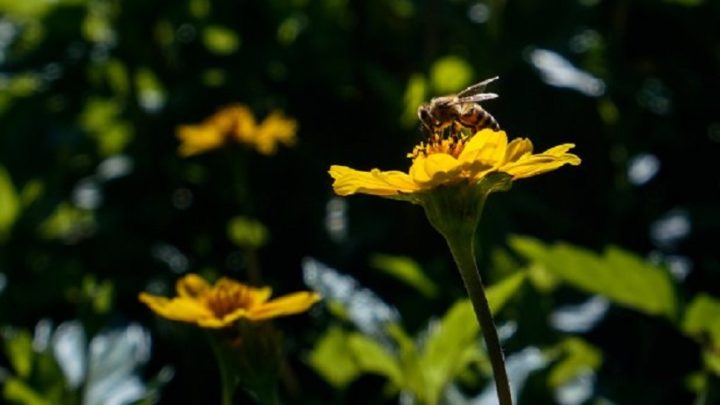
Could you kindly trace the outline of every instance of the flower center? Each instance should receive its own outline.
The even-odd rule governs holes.
[[[211,311],[219,318],[231,313],[240,308],[250,309],[253,303],[252,296],[246,289],[240,286],[226,285],[221,285],[213,288],[204,298],[206,304]]]
[[[430,136],[426,142],[422,142],[414,147],[413,151],[406,156],[414,160],[414,159],[420,156],[427,156],[433,154],[440,153],[449,154],[457,159],[463,150],[469,137],[461,133],[453,133],[446,137],[436,133]]]

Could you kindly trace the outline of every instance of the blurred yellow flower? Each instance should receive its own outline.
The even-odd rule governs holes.
[[[241,319],[257,321],[304,312],[320,299],[319,295],[313,292],[305,291],[290,294],[270,300],[271,288],[267,287],[255,288],[228,278],[221,278],[212,286],[197,274],[188,274],[176,282],[177,297],[171,298],[156,296],[146,293],[140,293],[139,300],[147,305],[153,311],[159,315],[172,320],[194,323],[205,328],[224,328]]]
[[[334,180],[333,187],[337,194],[343,196],[359,193],[402,199],[431,190],[441,185],[453,185],[461,183],[478,183],[492,173],[505,173],[515,180],[533,176],[554,170],[566,164],[579,165],[581,161],[579,157],[568,152],[575,145],[567,143],[551,148],[542,153],[533,154],[533,145],[528,138],[519,138],[508,142],[506,132],[484,129],[471,136],[457,135],[445,138],[435,134],[428,142],[417,145],[408,156],[413,159],[408,173],[397,171],[382,171],[375,169],[368,171],[359,171],[345,166],[333,165],[329,171]]]
[[[206,152],[220,147],[231,140],[254,147],[260,154],[271,155],[275,153],[279,143],[290,147],[295,143],[296,139],[297,124],[295,120],[285,117],[282,113],[275,111],[270,113],[259,125],[252,112],[246,105],[237,104],[223,108],[199,124],[193,125],[180,125],[177,130],[177,136],[180,141],[179,154],[183,156],[190,156]]]

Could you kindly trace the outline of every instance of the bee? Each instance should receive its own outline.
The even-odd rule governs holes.
[[[435,134],[444,130],[452,125],[456,131],[467,128],[475,132],[485,128],[489,128],[497,131],[501,128],[494,117],[480,106],[480,102],[496,98],[497,94],[483,92],[488,84],[498,79],[498,77],[493,77],[473,85],[454,95],[450,95],[434,98],[428,103],[421,105],[418,109],[418,115],[423,127],[429,135]]]

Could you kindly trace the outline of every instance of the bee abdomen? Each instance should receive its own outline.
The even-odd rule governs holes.
[[[474,109],[459,117],[459,122],[466,127],[471,129],[475,132],[488,128],[497,131],[500,129],[500,125],[491,114],[484,110],[479,108],[474,108]]]

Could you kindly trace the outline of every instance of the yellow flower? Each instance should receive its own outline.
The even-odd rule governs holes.
[[[199,124],[195,125],[182,125],[178,127],[177,135],[181,143],[179,153],[183,156],[189,156],[206,152],[220,147],[231,140],[251,146],[263,155],[271,155],[275,153],[279,143],[290,147],[295,143],[296,139],[297,124],[295,120],[285,117],[282,113],[275,111],[258,124],[251,110],[246,105],[236,104],[223,108]]]
[[[435,134],[428,142],[419,144],[409,156],[413,160],[408,173],[397,171],[382,171],[375,169],[368,171],[359,171],[345,166],[333,165],[329,171],[334,180],[333,187],[337,194],[343,196],[359,193],[395,198],[414,200],[415,196],[443,185],[455,185],[463,183],[478,183],[493,173],[506,173],[513,180],[529,177],[554,170],[566,164],[579,165],[581,161],[579,157],[568,152],[575,145],[563,144],[549,149],[543,153],[533,154],[533,146],[530,140],[526,138],[515,139],[508,143],[506,132],[484,129],[470,137],[455,135],[445,138]]]
[[[214,149],[218,148],[225,143],[225,138],[223,134],[212,127],[199,125],[182,125],[177,130],[177,136],[181,142],[179,149],[179,154],[185,157],[202,153]]]
[[[303,291],[290,294],[270,300],[271,292],[270,287],[255,288],[228,278],[221,278],[212,286],[197,274],[188,274],[176,282],[177,297],[171,298],[155,296],[144,292],[139,294],[139,300],[149,306],[152,311],[168,319],[192,323],[207,328],[221,328],[229,326],[241,319],[257,321],[304,312],[320,299],[319,295],[313,292]]]
[[[265,155],[271,155],[275,153],[278,144],[283,144],[286,146],[292,146],[296,140],[295,136],[297,125],[294,120],[285,118],[280,112],[273,112],[261,123],[255,132],[253,142],[258,152]]]

